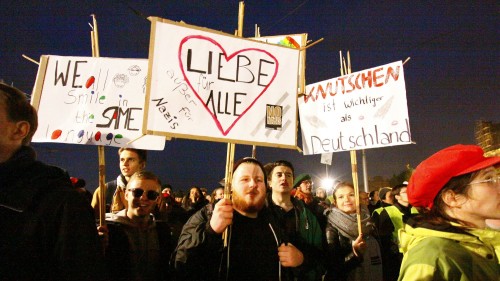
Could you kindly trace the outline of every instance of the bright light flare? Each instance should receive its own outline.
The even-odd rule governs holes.
[[[324,178],[326,179],[322,179],[321,184],[322,187],[328,192],[332,191],[334,183],[334,180],[330,178]]]

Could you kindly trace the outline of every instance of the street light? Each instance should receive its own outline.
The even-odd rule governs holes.
[[[330,178],[325,178],[321,180],[321,185],[327,192],[328,193],[332,191],[334,183],[334,180]]]

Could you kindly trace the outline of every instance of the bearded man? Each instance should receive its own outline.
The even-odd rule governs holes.
[[[282,274],[282,267],[294,267],[298,265],[297,250],[293,245],[285,245],[281,236],[283,232],[273,220],[265,204],[267,178],[262,164],[253,158],[244,158],[234,163],[232,185],[232,199],[224,198],[214,205],[209,204],[192,216],[185,225],[181,234],[174,254],[172,263],[175,268],[177,280],[280,280],[287,280],[286,274]],[[222,236],[227,227],[227,245],[224,246]]]

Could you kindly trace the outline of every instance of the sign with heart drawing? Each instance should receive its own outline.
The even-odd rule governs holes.
[[[146,104],[143,132],[149,134],[183,138],[290,148],[296,148],[297,114],[297,94],[299,66],[299,50],[250,40],[199,27],[182,24],[159,18],[150,18],[152,24]]]

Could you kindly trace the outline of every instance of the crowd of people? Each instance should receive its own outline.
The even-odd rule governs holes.
[[[185,194],[160,181],[159,177],[146,169],[147,151],[125,147],[119,149],[120,173],[115,180],[106,183],[104,193],[98,187],[93,195],[86,190],[84,179],[69,176],[65,170],[37,161],[35,152],[29,145],[37,126],[37,114],[22,91],[0,82],[0,240],[0,280],[420,280],[497,280],[500,275],[500,238],[498,225],[500,221],[500,157],[485,157],[482,149],[474,145],[455,145],[438,151],[418,165],[408,182],[367,192],[357,192],[351,182],[337,183],[329,197],[324,188],[315,188],[311,177],[308,173],[296,174],[292,161],[280,160],[265,164],[252,157],[240,159],[234,163],[229,193],[225,192],[225,179],[212,191],[194,186]],[[98,221],[104,211],[105,222]]]

